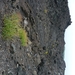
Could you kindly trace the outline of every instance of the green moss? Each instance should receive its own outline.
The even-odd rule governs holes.
[[[18,13],[14,13],[10,15],[5,15],[3,20],[4,26],[2,30],[2,34],[3,38],[7,40],[7,39],[10,40],[8,39],[13,39],[15,37],[19,37],[22,45],[25,46],[26,46],[27,42],[27,34],[25,30],[20,26],[20,19],[18,15],[16,14]]]

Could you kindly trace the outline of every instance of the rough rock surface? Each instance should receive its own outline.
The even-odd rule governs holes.
[[[64,34],[65,30],[70,23],[71,23],[70,18],[68,7],[68,3],[67,0],[0,0],[0,75],[64,75],[65,67],[65,63],[63,59],[64,47],[65,44],[64,39]],[[26,30],[28,34],[28,36],[31,42],[29,42],[30,44],[26,47],[21,46],[19,39],[15,38],[15,40],[10,41],[6,41],[2,39],[2,33],[3,21],[2,19],[5,14],[11,13],[14,12],[19,12],[21,14],[23,18],[26,17],[27,17],[28,23],[29,21],[27,28],[26,26]]]

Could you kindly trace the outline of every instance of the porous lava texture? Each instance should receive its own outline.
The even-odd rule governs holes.
[[[68,6],[68,1],[66,0],[0,0],[0,75],[64,75],[65,67],[65,63],[63,59],[64,57],[64,44],[65,46],[64,38],[64,34],[65,30],[70,24],[71,23],[70,18]],[[14,40],[4,40],[2,37],[2,29],[4,25],[3,22],[3,16],[6,14],[10,14],[15,12],[17,12],[17,14],[21,15],[22,20],[21,25],[23,28],[24,26],[24,19],[26,16],[28,23],[28,24],[25,28],[26,32],[27,30],[27,35],[29,39],[28,44],[27,46],[22,46],[19,40],[21,39],[17,38],[14,38]]]

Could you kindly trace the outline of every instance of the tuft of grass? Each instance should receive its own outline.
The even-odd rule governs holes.
[[[20,29],[19,34],[19,38],[20,36],[21,43],[23,46],[27,46],[28,39],[27,34],[27,33],[24,29]]]
[[[14,37],[17,33],[16,32],[18,28],[19,22],[17,21],[19,21],[16,15],[15,14],[13,15],[8,15],[4,16],[3,22],[4,24],[3,31],[2,32],[3,38],[8,39],[12,39],[12,37]],[[18,24],[18,25],[17,26],[17,24]]]
[[[4,39],[9,40],[10,38],[10,40],[14,38],[15,37],[19,37],[22,45],[25,46],[27,45],[27,40],[28,36],[27,38],[27,33],[20,25],[21,18],[16,14],[18,13],[14,13],[10,15],[5,15],[3,20],[4,26],[2,30],[2,35]]]

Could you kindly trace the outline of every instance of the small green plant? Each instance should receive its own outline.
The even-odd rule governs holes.
[[[21,43],[23,46],[27,46],[28,39],[27,34],[27,33],[24,29],[20,29],[19,34],[20,40],[21,38]]]
[[[44,9],[44,13],[47,14],[48,10],[46,9]]]
[[[5,15],[3,21],[4,25],[2,35],[4,36],[2,37],[6,39],[10,39],[15,36],[16,36],[17,32],[16,34],[18,28],[19,22],[17,21],[19,21],[16,15],[14,14],[12,15]],[[18,24],[18,25],[17,26],[17,24]]]
[[[19,37],[22,45],[25,46],[26,46],[27,42],[28,37],[27,39],[27,33],[20,25],[20,20],[21,22],[19,15],[18,17],[17,13],[14,13],[10,15],[5,15],[3,20],[4,26],[2,30],[2,34],[3,38],[9,40],[9,39],[13,39],[15,37]]]
[[[48,51],[46,51],[45,54],[48,54]]]

